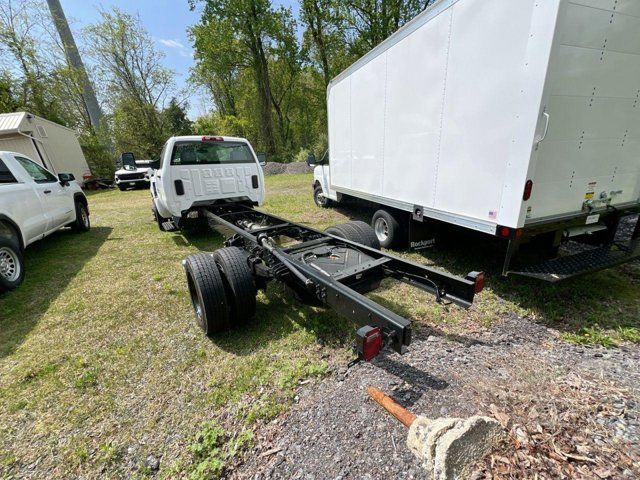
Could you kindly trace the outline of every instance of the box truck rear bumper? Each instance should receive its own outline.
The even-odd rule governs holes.
[[[504,275],[512,274],[534,278],[546,281],[554,282],[612,267],[635,260],[640,259],[640,217],[637,221],[630,238],[622,240],[617,235],[620,218],[639,212],[640,207],[635,205],[626,209],[610,209],[600,213],[597,218],[598,221],[591,225],[585,216],[544,224],[537,224],[523,230],[522,238],[529,238],[541,233],[550,232],[555,232],[558,240],[564,236],[566,241],[568,232],[576,231],[580,233],[588,230],[590,226],[596,229],[601,226],[600,233],[606,234],[606,240],[603,245],[568,255],[559,256],[534,265],[521,266],[517,268],[510,268],[511,260],[519,248],[521,240],[517,238],[512,238],[509,243],[503,271]]]
[[[613,267],[640,258],[640,241],[636,239],[624,244],[614,244],[588,250],[576,254],[558,257],[541,263],[537,265],[533,265],[508,273],[551,282],[556,282],[577,276]]]

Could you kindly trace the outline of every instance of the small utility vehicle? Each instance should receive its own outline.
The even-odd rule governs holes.
[[[56,176],[26,156],[13,152],[0,151],[0,292],[16,288],[24,279],[24,269],[23,250],[32,243],[64,227],[70,227],[77,232],[84,232],[90,229],[88,202],[73,174],[60,173]]]
[[[117,169],[115,173],[115,184],[122,192],[132,187],[134,188],[143,187],[149,188],[154,169],[157,162],[150,160],[136,160],[132,153],[123,153],[118,162]]]
[[[484,275],[478,271],[461,278],[381,252],[379,243],[372,228],[364,222],[355,221],[329,228],[325,233],[255,210],[264,200],[264,179],[258,158],[245,139],[218,137],[179,137],[168,140],[161,157],[162,164],[152,179],[153,209],[160,228],[166,230],[184,226],[191,220],[201,221],[229,235],[224,247],[212,253],[200,253],[189,256],[183,261],[190,296],[198,323],[205,333],[213,336],[230,328],[242,326],[255,315],[257,289],[266,289],[269,281],[281,281],[304,303],[328,306],[357,323],[357,353],[365,360],[373,359],[385,345],[403,354],[411,341],[411,327],[409,321],[363,295],[377,288],[385,277],[394,278],[433,294],[439,302],[453,303],[466,308],[472,304],[474,297],[484,287]]]

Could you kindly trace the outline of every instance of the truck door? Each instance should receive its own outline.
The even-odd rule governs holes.
[[[17,179],[13,172],[9,169],[2,159],[0,159],[0,203],[3,205],[1,213],[6,213],[19,224],[26,245],[40,239],[46,230],[48,224],[48,220],[44,215],[40,201],[36,192],[29,186]]]
[[[241,141],[228,141],[220,137],[204,137],[199,141],[179,141],[175,143],[171,156],[170,178],[163,178],[164,193],[169,199],[173,199],[174,205],[168,207],[175,212],[182,212],[194,206],[224,199],[245,200],[255,203],[262,203],[264,196],[263,174],[255,155],[248,143]]]
[[[14,158],[34,182],[32,188],[36,191],[41,203],[44,215],[47,220],[47,225],[43,234],[46,234],[54,230],[71,222],[75,217],[75,205],[72,197],[70,197],[64,187],[59,182],[57,177],[50,172],[26,157],[15,156]]]

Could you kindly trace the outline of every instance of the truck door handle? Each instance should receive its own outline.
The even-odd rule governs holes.
[[[536,146],[536,150],[539,145],[539,144],[545,140],[548,133],[549,125],[550,121],[550,117],[549,113],[545,111],[544,113],[543,111],[543,117],[544,115],[546,121],[544,131],[542,135],[537,141]]]
[[[53,192],[50,190],[46,190],[42,193],[47,194],[49,194]]]
[[[252,186],[254,190],[255,189],[259,188],[259,182],[258,177],[257,175],[253,175],[251,178],[252,182]]]

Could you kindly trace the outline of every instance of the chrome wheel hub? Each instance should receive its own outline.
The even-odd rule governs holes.
[[[379,241],[383,242],[387,240],[389,236],[389,228],[387,223],[384,218],[377,218],[374,224],[374,230]]]
[[[18,258],[14,251],[6,247],[2,247],[4,248],[0,248],[0,276],[5,279],[11,282],[16,281],[19,277],[21,272]]]

